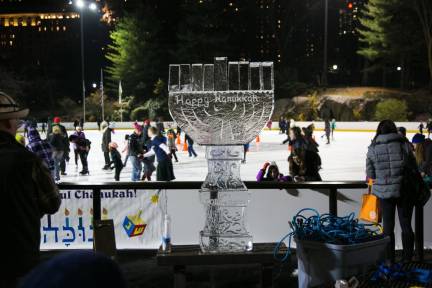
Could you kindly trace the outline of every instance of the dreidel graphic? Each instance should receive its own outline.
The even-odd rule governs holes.
[[[137,214],[133,215],[126,216],[123,222],[123,227],[129,237],[134,237],[139,236],[143,234],[147,225],[140,217],[142,213],[141,209]]]

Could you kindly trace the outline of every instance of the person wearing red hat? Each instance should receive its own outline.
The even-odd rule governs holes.
[[[70,146],[68,134],[66,128],[61,123],[61,118],[59,117],[54,117],[53,119],[53,123],[51,129],[52,130],[48,133],[47,137],[51,137],[53,128],[57,126],[60,128],[63,141],[63,145],[65,148],[63,156],[60,162],[60,167],[61,175],[67,175],[66,172],[66,161],[68,162],[69,160]]]
[[[18,280],[37,264],[39,260],[40,230],[40,218],[46,214],[53,214],[57,212],[61,203],[59,192],[49,171],[38,156],[29,151],[15,140],[15,136],[20,125],[20,119],[28,116],[29,110],[20,108],[13,98],[4,93],[0,92],[0,164],[0,194],[3,198],[0,202],[0,217],[7,220],[1,225],[6,234],[2,239],[2,244],[13,256],[16,261],[9,261],[2,269],[3,274],[0,278],[0,287],[15,287]]]

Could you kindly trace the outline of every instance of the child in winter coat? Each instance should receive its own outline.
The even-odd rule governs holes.
[[[266,181],[287,182],[291,182],[293,178],[289,176],[285,176],[279,172],[279,168],[275,162],[268,163],[267,161],[259,171],[256,177],[257,182]]]
[[[173,129],[170,128],[167,132],[168,144],[168,148],[170,149],[171,153],[174,158],[177,163],[178,161],[178,159],[176,153],[177,149],[176,144],[176,138],[177,138],[176,134]]]
[[[110,166],[113,165],[115,170],[115,180],[118,181],[120,180],[120,173],[124,166],[122,161],[121,156],[117,149],[118,149],[118,144],[114,142],[110,142],[109,145],[110,158],[111,158]]]

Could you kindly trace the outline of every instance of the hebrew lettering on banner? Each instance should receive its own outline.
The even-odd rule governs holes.
[[[208,173],[200,191],[201,201],[205,204],[207,213],[205,226],[200,235],[201,248],[203,252],[224,252],[247,251],[252,250],[252,236],[246,231],[244,218],[245,210],[249,200],[249,195],[245,186],[240,178],[240,169],[244,146],[252,141],[262,130],[272,115],[274,104],[274,79],[272,62],[227,62],[227,57],[216,57],[213,64],[174,64],[169,66],[169,110],[177,125],[196,142],[201,145],[206,145],[206,156],[208,164]]]
[[[116,244],[118,249],[157,249],[160,245],[162,221],[162,211],[166,196],[158,191],[126,190],[101,190],[102,219],[113,219],[116,239]],[[82,190],[64,190],[60,192],[62,197],[62,204],[57,214],[45,216],[41,222],[41,250],[62,249],[92,249],[93,245],[93,226],[92,191]]]

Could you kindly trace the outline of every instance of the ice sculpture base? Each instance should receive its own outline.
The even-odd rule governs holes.
[[[207,253],[230,253],[252,251],[252,237],[245,228],[245,212],[250,199],[250,195],[240,177],[240,168],[243,155],[243,146],[208,146],[206,149],[206,156],[208,164],[208,174],[204,182],[200,191],[200,201],[205,205],[206,214],[205,227],[200,233],[200,244],[202,252]]]
[[[201,230],[200,235],[200,245],[202,253],[239,253],[243,252],[252,251],[253,247],[252,236],[247,234],[245,235],[212,235]]]

